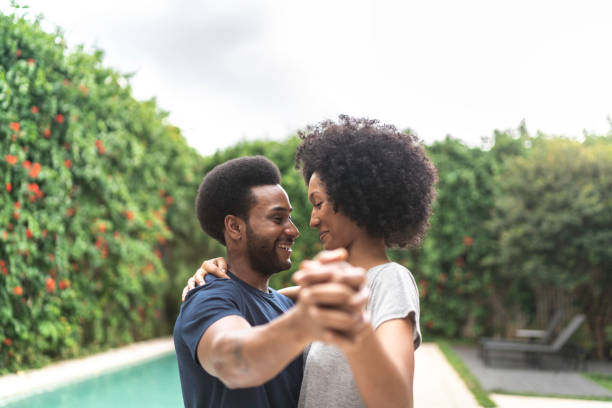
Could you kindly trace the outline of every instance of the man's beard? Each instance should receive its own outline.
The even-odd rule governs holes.
[[[291,267],[291,261],[283,262],[279,259],[279,256],[276,250],[276,246],[277,240],[271,241],[259,235],[252,229],[250,227],[249,223],[247,222],[246,230],[247,246],[247,254],[251,265],[254,270],[267,277]]]

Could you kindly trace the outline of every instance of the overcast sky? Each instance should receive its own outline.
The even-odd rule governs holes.
[[[106,51],[105,63],[124,72],[135,72],[131,83],[137,99],[156,97],[160,107],[170,112],[170,121],[181,128],[189,143],[205,155],[244,139],[285,137],[301,127],[342,113],[376,118],[404,129],[409,127],[428,143],[450,134],[474,146],[496,129],[516,128],[524,118],[530,131],[579,136],[584,132],[609,133],[608,116],[612,114],[612,1],[483,0],[411,1],[362,0],[204,1],[182,0],[134,1],[20,0],[20,4],[30,4],[30,14],[43,13],[47,20],[63,28],[69,45],[84,44],[89,48],[95,46]],[[0,0],[4,13],[10,1]]]

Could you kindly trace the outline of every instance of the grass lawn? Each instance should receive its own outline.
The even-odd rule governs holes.
[[[585,373],[582,375],[588,379],[599,384],[600,385],[608,389],[612,390],[612,375],[608,375],[595,373]]]
[[[483,389],[477,379],[469,370],[465,364],[446,341],[438,340],[436,343],[446,358],[449,363],[461,378],[468,388],[472,393],[481,407],[496,407],[496,405],[489,397],[488,392]]]

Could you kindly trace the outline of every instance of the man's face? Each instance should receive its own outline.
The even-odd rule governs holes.
[[[254,187],[250,189],[256,200],[256,204],[250,209],[246,232],[246,242],[249,260],[253,269],[264,275],[268,276],[291,267],[291,248],[295,240],[299,235],[299,231],[290,218],[290,214],[292,210],[287,194],[280,185],[266,185]]]

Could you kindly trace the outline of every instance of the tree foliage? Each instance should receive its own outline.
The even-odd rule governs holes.
[[[499,234],[499,273],[508,277],[525,281],[534,290],[556,287],[563,289],[574,298],[580,309],[585,312],[596,344],[599,357],[603,357],[605,324],[612,320],[612,138],[589,138],[585,143],[559,138],[552,139],[541,137],[532,139],[533,145],[525,157],[517,157],[497,179],[500,191],[496,199],[496,211],[492,224]]]

